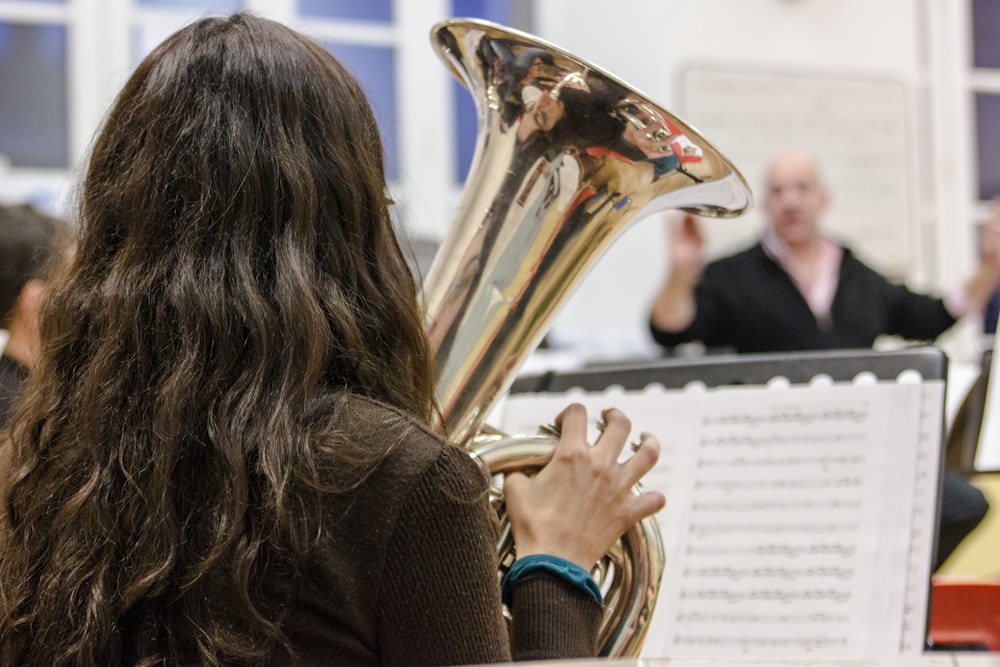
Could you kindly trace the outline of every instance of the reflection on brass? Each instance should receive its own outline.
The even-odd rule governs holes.
[[[472,93],[479,117],[477,147],[458,213],[432,264],[424,286],[428,334],[436,356],[436,390],[441,412],[438,429],[486,462],[492,472],[500,476],[512,466],[540,467],[556,441],[552,433],[524,438],[504,436],[482,424],[540,340],[556,313],[595,262],[631,223],[659,210],[679,209],[714,217],[735,217],[751,207],[751,191],[730,161],[688,124],[607,73],[538,38],[483,21],[451,20],[436,25],[431,38],[442,60]],[[594,571],[608,599],[601,655],[638,655],[655,602],[663,566],[663,547],[655,521],[651,517],[628,532]],[[512,542],[501,547],[501,560],[511,559]],[[494,500],[502,515],[502,488]],[[526,461],[521,454],[526,447],[533,453]]]

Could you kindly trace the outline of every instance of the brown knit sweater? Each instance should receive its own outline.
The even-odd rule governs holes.
[[[495,542],[496,526],[487,503],[487,477],[465,451],[446,443],[410,418],[372,401],[357,399],[347,426],[363,443],[367,438],[375,449],[395,442],[387,457],[350,497],[332,497],[324,547],[306,572],[305,582],[293,603],[287,623],[288,634],[304,665],[449,665],[594,656],[602,609],[588,595],[548,574],[518,582],[513,595],[513,621],[509,638],[501,610]]]

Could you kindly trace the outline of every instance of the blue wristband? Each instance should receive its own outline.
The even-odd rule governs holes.
[[[603,595],[597,583],[588,571],[575,563],[559,557],[547,554],[532,554],[516,560],[503,577],[501,589],[503,603],[510,606],[513,586],[516,581],[539,572],[543,572],[556,576],[573,585],[583,590],[596,600],[599,604],[603,604]]]

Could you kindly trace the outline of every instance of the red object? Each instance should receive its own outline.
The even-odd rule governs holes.
[[[992,651],[1000,651],[1000,580],[987,580],[941,577],[935,577],[932,582],[929,631],[930,640],[937,648],[946,648],[951,645],[980,646]]]

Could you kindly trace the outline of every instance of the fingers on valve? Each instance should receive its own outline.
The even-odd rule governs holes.
[[[640,520],[661,510],[666,505],[666,496],[660,491],[645,491],[636,497],[634,518],[636,521]]]
[[[631,443],[631,448],[634,454],[626,461],[626,465],[632,466],[636,469],[634,473],[640,477],[650,470],[656,463],[659,457],[661,448],[659,440],[652,434],[648,432],[642,432],[638,440]]]
[[[567,435],[567,430],[571,431],[576,435],[586,431],[586,409],[581,403],[571,403],[559,413],[555,420],[555,426],[563,436]]]
[[[621,440],[623,445],[631,430],[631,421],[622,411],[616,408],[607,408],[601,412],[603,426],[601,429],[601,435],[598,439],[599,442],[605,438]]]

